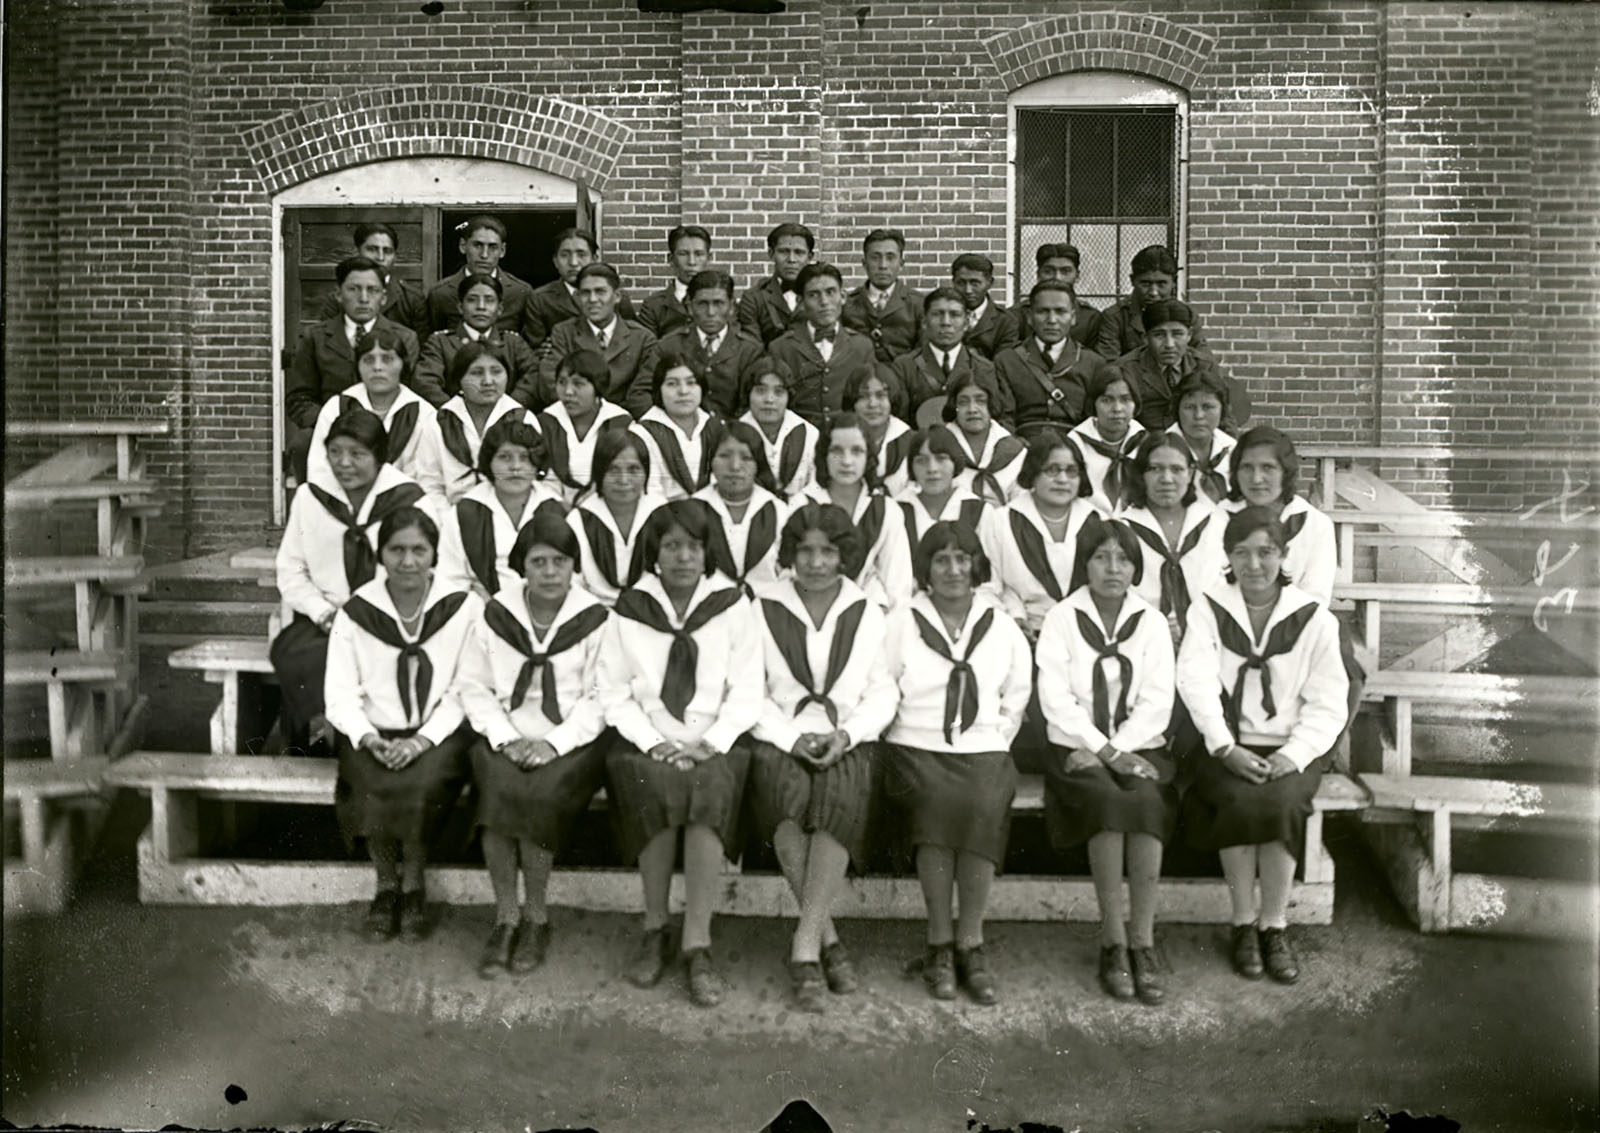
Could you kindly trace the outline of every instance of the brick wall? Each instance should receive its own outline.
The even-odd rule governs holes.
[[[1110,67],[1166,77],[1190,92],[1187,287],[1224,359],[1255,391],[1261,415],[1315,441],[1569,441],[1597,439],[1596,257],[1600,154],[1589,96],[1600,15],[1590,6],[1201,2],[1185,6],[957,0],[894,3],[793,0],[782,17],[641,15],[632,0],[474,0],[433,19],[399,0],[331,0],[316,14],[292,15],[266,0],[20,0],[11,7],[8,116],[6,412],[21,417],[110,410],[166,414],[176,430],[157,462],[181,506],[172,519],[191,553],[259,538],[270,518],[272,174],[265,179],[259,128],[309,107],[371,104],[392,87],[458,89],[471,80],[522,101],[562,98],[628,131],[604,189],[606,254],[641,293],[664,280],[662,234],[679,220],[709,224],[718,239],[716,257],[744,285],[765,272],[764,231],[786,218],[818,227],[822,253],[859,279],[859,236],[878,224],[907,230],[909,282],[922,289],[942,280],[955,253],[981,249],[1006,270],[1006,97],[1019,83],[1079,68]],[[1538,485],[1495,468],[1458,483],[1458,501],[1506,507]],[[363,152],[332,139],[322,157],[331,169]],[[57,285],[92,246],[88,284]],[[532,162],[555,169],[559,142],[545,139]],[[428,153],[419,128],[404,152]]]

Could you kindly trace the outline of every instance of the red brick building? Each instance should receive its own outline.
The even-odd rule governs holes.
[[[151,469],[170,487],[160,551],[191,554],[259,539],[272,525],[280,351],[294,346],[294,301],[314,295],[350,212],[381,208],[400,215],[405,271],[431,282],[455,251],[450,225],[466,208],[490,204],[523,217],[521,251],[537,265],[538,234],[588,201],[608,258],[638,296],[663,285],[666,229],[682,219],[714,230],[714,259],[745,286],[763,273],[765,230],[798,218],[821,233],[820,254],[859,276],[859,236],[878,224],[905,229],[910,283],[930,287],[959,251],[984,251],[1000,266],[1000,299],[1032,282],[1031,247],[1065,235],[1085,249],[1086,290],[1103,306],[1126,277],[1127,257],[1153,232],[1179,249],[1185,297],[1200,310],[1219,355],[1251,388],[1260,417],[1317,442],[1577,444],[1600,440],[1600,67],[1600,10],[1593,5],[1282,2],[1064,4],[1050,0],[790,0],[783,15],[641,14],[635,0],[450,0],[431,18],[412,0],[329,0],[313,13],[290,13],[276,0],[14,0],[7,8],[5,412],[14,418],[101,414],[165,416],[174,428]],[[1517,507],[1540,483],[1456,476],[1456,500],[1477,507]]]

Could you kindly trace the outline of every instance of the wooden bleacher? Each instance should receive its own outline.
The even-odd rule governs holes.
[[[56,911],[67,905],[82,839],[76,837],[79,816],[74,812],[74,805],[99,796],[108,760],[99,756],[67,761],[29,759],[8,761],[4,770],[4,795],[8,826],[14,810],[19,829],[20,855],[6,858],[4,880],[5,913]]]

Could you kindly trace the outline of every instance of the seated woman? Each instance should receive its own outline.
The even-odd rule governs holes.
[[[745,370],[743,381],[749,409],[738,419],[757,428],[761,435],[768,465],[772,471],[777,492],[786,498],[796,495],[814,480],[814,454],[817,442],[817,428],[788,409],[794,378],[789,368],[782,362],[763,355]]]
[[[308,454],[307,480],[326,480],[329,474],[325,444],[333,421],[353,408],[365,409],[376,414],[385,431],[387,442],[387,462],[412,479],[418,479],[421,439],[427,422],[434,416],[434,408],[409,388],[410,366],[404,343],[393,327],[378,327],[359,337],[354,347],[358,381],[324,403],[317,417]]]
[[[636,583],[646,568],[639,536],[649,516],[667,501],[644,490],[649,476],[651,454],[643,437],[628,428],[604,431],[595,447],[592,486],[568,512],[567,522],[579,539],[581,554],[581,582],[586,589],[608,607],[614,604],[619,594]]]
[[[1229,566],[1226,582],[1209,590],[1192,605],[1177,663],[1177,690],[1204,742],[1193,785],[1182,803],[1187,840],[1198,849],[1218,849],[1232,904],[1234,970],[1246,978],[1259,978],[1264,970],[1279,982],[1294,983],[1299,969],[1286,932],[1286,914],[1297,860],[1303,854],[1305,826],[1329,752],[1346,724],[1348,682],[1341,662],[1338,623],[1327,609],[1286,577],[1288,535],[1274,508],[1250,506],[1227,517],[1222,540]]]
[[[354,591],[374,578],[377,566],[376,537],[378,526],[391,512],[418,504],[424,496],[420,486],[385,460],[388,440],[378,416],[359,407],[338,416],[329,427],[323,449],[330,472],[320,473],[296,490],[276,557],[277,586],[285,609],[294,615],[271,642],[270,657],[282,691],[282,730],[290,752],[316,754],[332,737],[325,727],[323,691],[329,631],[336,613]]]
[[[974,492],[986,503],[1002,508],[1018,491],[1017,479],[1028,444],[993,420],[992,411],[1000,396],[992,378],[971,370],[954,381],[946,393],[943,415],[947,430],[961,448],[959,485]]]
[[[705,502],[715,517],[708,550],[718,573],[740,586],[748,596],[778,578],[779,534],[789,509],[775,493],[759,432],[752,426],[737,422],[720,424],[712,430],[710,439],[712,483],[692,497]]]
[[[1073,573],[1077,533],[1087,518],[1098,511],[1089,500],[1090,488],[1077,447],[1054,429],[1040,429],[1031,440],[1017,481],[1022,492],[1005,507],[988,509],[981,520],[980,538],[993,572],[986,588],[1002,605],[1007,614],[1021,626],[1030,641],[1036,638],[1046,612],[1066,596]]]
[[[1205,538],[1215,510],[1210,501],[1196,491],[1197,472],[1192,455],[1183,438],[1170,432],[1145,433],[1133,459],[1132,506],[1122,517],[1139,541],[1143,576],[1137,583],[1139,596],[1157,608],[1168,625],[1174,645],[1181,641],[1182,629],[1192,598],[1215,583],[1224,568],[1219,545]]]
[[[609,370],[604,356],[594,349],[579,349],[568,354],[557,365],[554,392],[557,400],[537,414],[536,423],[545,444],[551,474],[562,483],[562,500],[569,506],[591,484],[591,472],[598,440],[606,431],[626,429],[633,424],[633,418],[625,409],[604,399],[600,392],[609,380]]]
[[[482,442],[487,430],[503,419],[510,418],[532,424],[535,418],[519,403],[506,395],[510,366],[498,347],[479,340],[461,347],[452,357],[448,373],[451,386],[459,390],[424,423],[418,454],[416,479],[436,502],[435,507],[442,514],[444,509],[454,505],[483,480],[478,468]]]
[[[824,990],[843,995],[858,986],[854,970],[829,914],[851,859],[862,863],[872,807],[877,740],[894,715],[897,693],[883,661],[884,618],[875,603],[841,573],[841,563],[859,537],[847,514],[833,505],[808,502],[795,511],[783,528],[779,562],[793,577],[768,587],[757,604],[765,657],[766,693],[760,717],[752,732],[749,807],[760,835],[771,843],[801,911],[789,953],[789,971],[797,1006],[811,1013],[824,1010]]]
[[[470,589],[484,600],[505,589],[514,589],[520,584],[517,570],[507,557],[518,533],[541,503],[558,498],[555,487],[541,477],[545,455],[540,434],[518,414],[505,416],[487,430],[479,450],[477,469],[484,482],[468,491],[447,516],[440,553],[440,573],[452,587]]]
[[[480,604],[470,593],[443,585],[433,573],[439,531],[430,517],[417,507],[391,511],[379,528],[378,549],[385,575],[358,588],[335,616],[329,640],[325,690],[327,720],[337,734],[336,813],[347,842],[363,839],[377,870],[376,895],[364,919],[368,932],[376,936],[421,938],[431,926],[425,900],[424,871],[428,853],[468,776],[467,750],[473,738],[454,689],[457,667],[468,633],[480,615]]]
[[[503,589],[488,602],[463,651],[458,678],[458,696],[477,738],[469,751],[477,798],[477,822],[497,908],[495,926],[478,959],[478,975],[492,979],[499,969],[528,972],[543,964],[552,938],[545,899],[554,855],[564,846],[575,820],[603,785],[605,770],[604,717],[595,689],[601,635],[609,610],[572,581],[581,550],[558,502],[545,501],[518,533],[509,555],[524,583]],[[518,867],[526,892],[526,906],[518,914]]]
[[[910,427],[895,415],[898,387],[891,385],[886,370],[865,369],[848,383],[843,391],[842,406],[854,412],[866,440],[875,477],[889,495],[896,495],[906,487],[909,477],[907,462]]]
[[[1124,523],[1092,516],[1080,530],[1073,589],[1046,617],[1037,643],[1038,695],[1047,730],[1048,756],[1045,762],[1045,818],[1052,843],[1061,850],[1087,842],[1090,866],[1102,919],[1099,976],[1102,987],[1113,997],[1160,1003],[1165,991],[1152,936],[1163,847],[1175,831],[1179,806],[1174,760],[1163,738],[1174,705],[1174,653],[1171,637],[1158,612],[1133,589],[1142,575],[1138,542]],[[1126,926],[1121,898],[1125,865],[1130,899]]]
[[[984,501],[960,484],[958,472],[965,458],[958,441],[947,428],[935,427],[910,434],[910,454],[911,485],[898,496],[897,501],[904,517],[908,547],[915,547],[926,532],[935,523],[944,520],[955,522],[973,531],[978,531],[985,508]]]
[[[1090,501],[1107,514],[1116,515],[1130,505],[1132,496],[1132,455],[1145,429],[1134,417],[1138,405],[1129,381],[1114,368],[1104,368],[1086,384],[1085,402],[1093,415],[1072,429],[1070,434],[1082,453],[1085,471],[1091,486]]]
[[[844,573],[885,610],[910,598],[914,584],[904,525],[889,514],[890,502],[876,479],[864,430],[854,413],[837,413],[819,433],[815,456],[816,480],[803,491],[802,498],[840,506],[850,517],[862,539],[843,565]]]
[[[687,498],[708,485],[711,477],[711,452],[707,447],[708,429],[717,419],[701,407],[704,390],[703,374],[690,363],[664,358],[656,365],[652,382],[653,406],[643,414],[634,428],[649,445],[651,477],[649,492],[668,500]]]
[[[1181,382],[1174,395],[1175,422],[1165,431],[1182,437],[1192,454],[1199,470],[1197,484],[1205,496],[1215,504],[1227,498],[1230,492],[1229,463],[1236,442],[1233,436],[1222,430],[1221,423],[1228,410],[1228,390],[1221,380],[1203,373],[1199,373]]]
[[[701,1006],[716,1006],[725,990],[711,957],[711,920],[718,894],[722,861],[738,854],[736,832],[750,754],[744,736],[760,716],[764,684],[759,632],[751,606],[739,588],[717,580],[705,551],[710,537],[708,510],[698,501],[676,501],[657,508],[645,522],[641,539],[643,559],[652,569],[619,597],[603,639],[597,683],[606,719],[619,735],[607,758],[608,787],[624,860],[638,863],[644,894],[644,935],[626,978],[638,987],[658,983],[669,958],[668,899],[679,830],[683,830],[685,903],[682,943],[692,1001]]]
[[[983,949],[983,924],[990,885],[1005,852],[1018,773],[1009,753],[1032,693],[1032,660],[1024,634],[991,597],[977,589],[988,578],[988,562],[974,534],[951,522],[936,523],[918,546],[915,563],[918,594],[889,614],[887,633],[888,670],[898,685],[900,703],[883,745],[885,798],[901,814],[928,910],[928,951],[920,966],[927,988],[936,999],[953,999],[958,981],[978,1003],[994,1003],[998,992]],[[959,924],[951,919],[955,896],[959,889]]]

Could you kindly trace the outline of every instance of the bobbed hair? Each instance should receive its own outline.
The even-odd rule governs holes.
[[[642,465],[647,481],[650,473],[650,454],[644,439],[630,428],[613,428],[602,430],[596,442],[591,472],[591,482],[593,490],[598,493],[606,475],[622,453],[631,450],[636,454]]]
[[[435,553],[436,563],[439,540],[439,532],[436,522],[423,510],[414,506],[405,506],[397,509],[386,516],[379,525],[377,546],[380,553],[394,536],[403,531],[414,528],[420,531]]]
[[[1078,470],[1079,478],[1078,497],[1089,497],[1092,492],[1081,451],[1069,437],[1054,429],[1047,428],[1039,431],[1030,441],[1020,469],[1017,484],[1026,491],[1032,489],[1042,469],[1056,450],[1063,449],[1068,451]]]
[[[750,391],[762,377],[769,375],[776,376],[786,391],[792,395],[796,380],[793,371],[782,361],[764,354],[746,366],[740,376],[741,399],[744,407],[748,408]]]
[[[1171,399],[1171,405],[1175,415],[1178,408],[1186,397],[1201,392],[1209,393],[1217,398],[1225,416],[1229,406],[1229,392],[1227,387],[1217,374],[1204,370],[1199,370],[1184,378],[1173,393]]]
[[[401,368],[400,379],[402,384],[409,385],[412,376],[413,362],[398,328],[391,326],[380,326],[375,323],[373,327],[359,337],[355,343],[353,356],[358,364],[360,359],[377,347],[390,351],[398,355],[401,360]]]
[[[460,347],[452,357],[445,375],[445,388],[459,393],[462,380],[472,364],[480,358],[488,357],[499,363],[506,376],[506,381],[509,388],[512,371],[509,359],[502,345],[476,339]]]
[[[1144,478],[1149,469],[1150,462],[1155,452],[1162,449],[1170,449],[1183,455],[1186,465],[1192,472],[1197,462],[1188,444],[1180,434],[1153,430],[1146,433],[1139,441],[1133,460],[1134,478],[1130,487],[1132,500],[1135,506],[1148,506]],[[1190,483],[1180,502],[1185,508],[1197,499],[1195,478],[1191,476]]]
[[[1229,554],[1245,540],[1258,531],[1265,531],[1280,551],[1286,553],[1288,543],[1286,531],[1278,515],[1273,509],[1262,506],[1253,505],[1234,513],[1228,520],[1223,532],[1223,545],[1225,553]],[[1225,571],[1225,580],[1231,584],[1237,584],[1237,579],[1230,564]],[[1278,581],[1280,585],[1289,585],[1292,579],[1280,568]]]
[[[702,393],[702,403],[707,385],[708,375],[704,367],[690,357],[674,357],[668,353],[663,353],[658,357],[652,373],[650,386],[653,405],[660,407],[662,386],[668,374],[674,369],[685,369],[690,373]]]
[[[949,429],[936,426],[915,431],[909,435],[907,455],[907,468],[914,469],[914,460],[925,451],[949,457],[958,472],[968,465],[968,457],[955,437]],[[912,478],[916,479],[913,471]]]
[[[1102,366],[1095,370],[1084,383],[1085,391],[1085,404],[1091,411],[1100,397],[1104,395],[1112,384],[1120,381],[1125,385],[1137,408],[1139,404],[1139,398],[1135,383],[1115,366]]]
[[[831,476],[827,467],[827,458],[833,435],[836,431],[852,428],[860,431],[866,438],[866,428],[854,412],[843,412],[832,416],[819,431],[814,455],[815,483],[824,488],[831,486]],[[876,462],[869,453],[863,480],[869,490],[877,488],[879,484]]]
[[[521,410],[504,415],[486,430],[481,443],[478,459],[477,470],[486,480],[493,481],[491,467],[493,459],[500,449],[509,445],[523,448],[537,471],[541,476],[548,465],[547,452],[541,435],[537,429],[523,420]]]
[[[640,531],[640,560],[649,569],[657,568],[661,544],[674,527],[680,529],[709,552],[712,525],[719,522],[709,505],[703,500],[687,498],[672,501],[658,507],[647,517]],[[704,574],[709,575],[716,569],[711,554],[705,554]]]
[[[989,414],[992,422],[1000,396],[998,387],[994,379],[988,376],[980,376],[976,370],[969,370],[953,381],[945,392],[945,401],[941,411],[941,419],[948,423],[953,423],[956,419],[956,401],[959,394],[966,389],[977,389],[985,394]]]
[[[913,570],[917,587],[925,591],[929,589],[932,560],[941,551],[955,549],[970,556],[972,564],[972,586],[977,587],[987,582],[991,576],[991,566],[975,531],[964,525],[951,521],[939,521],[932,525],[917,544],[913,557]]]
[[[718,421],[709,428],[705,443],[709,445],[713,459],[727,443],[737,443],[743,445],[753,460],[756,470],[754,478],[757,485],[782,498],[774,474],[767,460],[764,440],[759,430],[754,426],[742,421]]]
[[[809,501],[793,512],[786,521],[781,532],[777,560],[778,567],[792,570],[798,548],[807,533],[813,530],[821,531],[839,552],[841,565],[860,549],[861,535],[844,509],[835,504]]]
[[[329,429],[324,442],[325,446],[342,437],[354,440],[372,454],[380,465],[388,460],[388,437],[380,417],[367,409],[356,407],[345,411],[335,418]]]
[[[1116,542],[1132,565],[1131,584],[1137,586],[1143,577],[1143,557],[1138,538],[1125,522],[1091,513],[1085,520],[1078,533],[1075,544],[1073,569],[1068,588],[1068,594],[1087,584],[1087,566],[1089,558],[1104,544]]]
[[[1287,435],[1272,426],[1257,426],[1245,432],[1238,440],[1231,454],[1229,463],[1231,484],[1228,499],[1241,501],[1244,497],[1239,479],[1239,469],[1244,455],[1250,449],[1262,447],[1270,448],[1283,473],[1280,503],[1286,505],[1296,496],[1299,467],[1299,459],[1293,443]]]
[[[508,562],[519,576],[526,577],[526,558],[533,547],[540,545],[548,546],[572,561],[575,568],[581,566],[581,544],[576,534],[565,518],[565,510],[560,502],[552,499],[541,502],[535,509],[533,514],[520,530],[508,554]]]
[[[570,374],[588,381],[595,389],[596,393],[602,396],[609,382],[610,377],[609,366],[603,354],[591,347],[581,347],[570,352],[561,358],[557,368],[557,380],[564,374]]]

